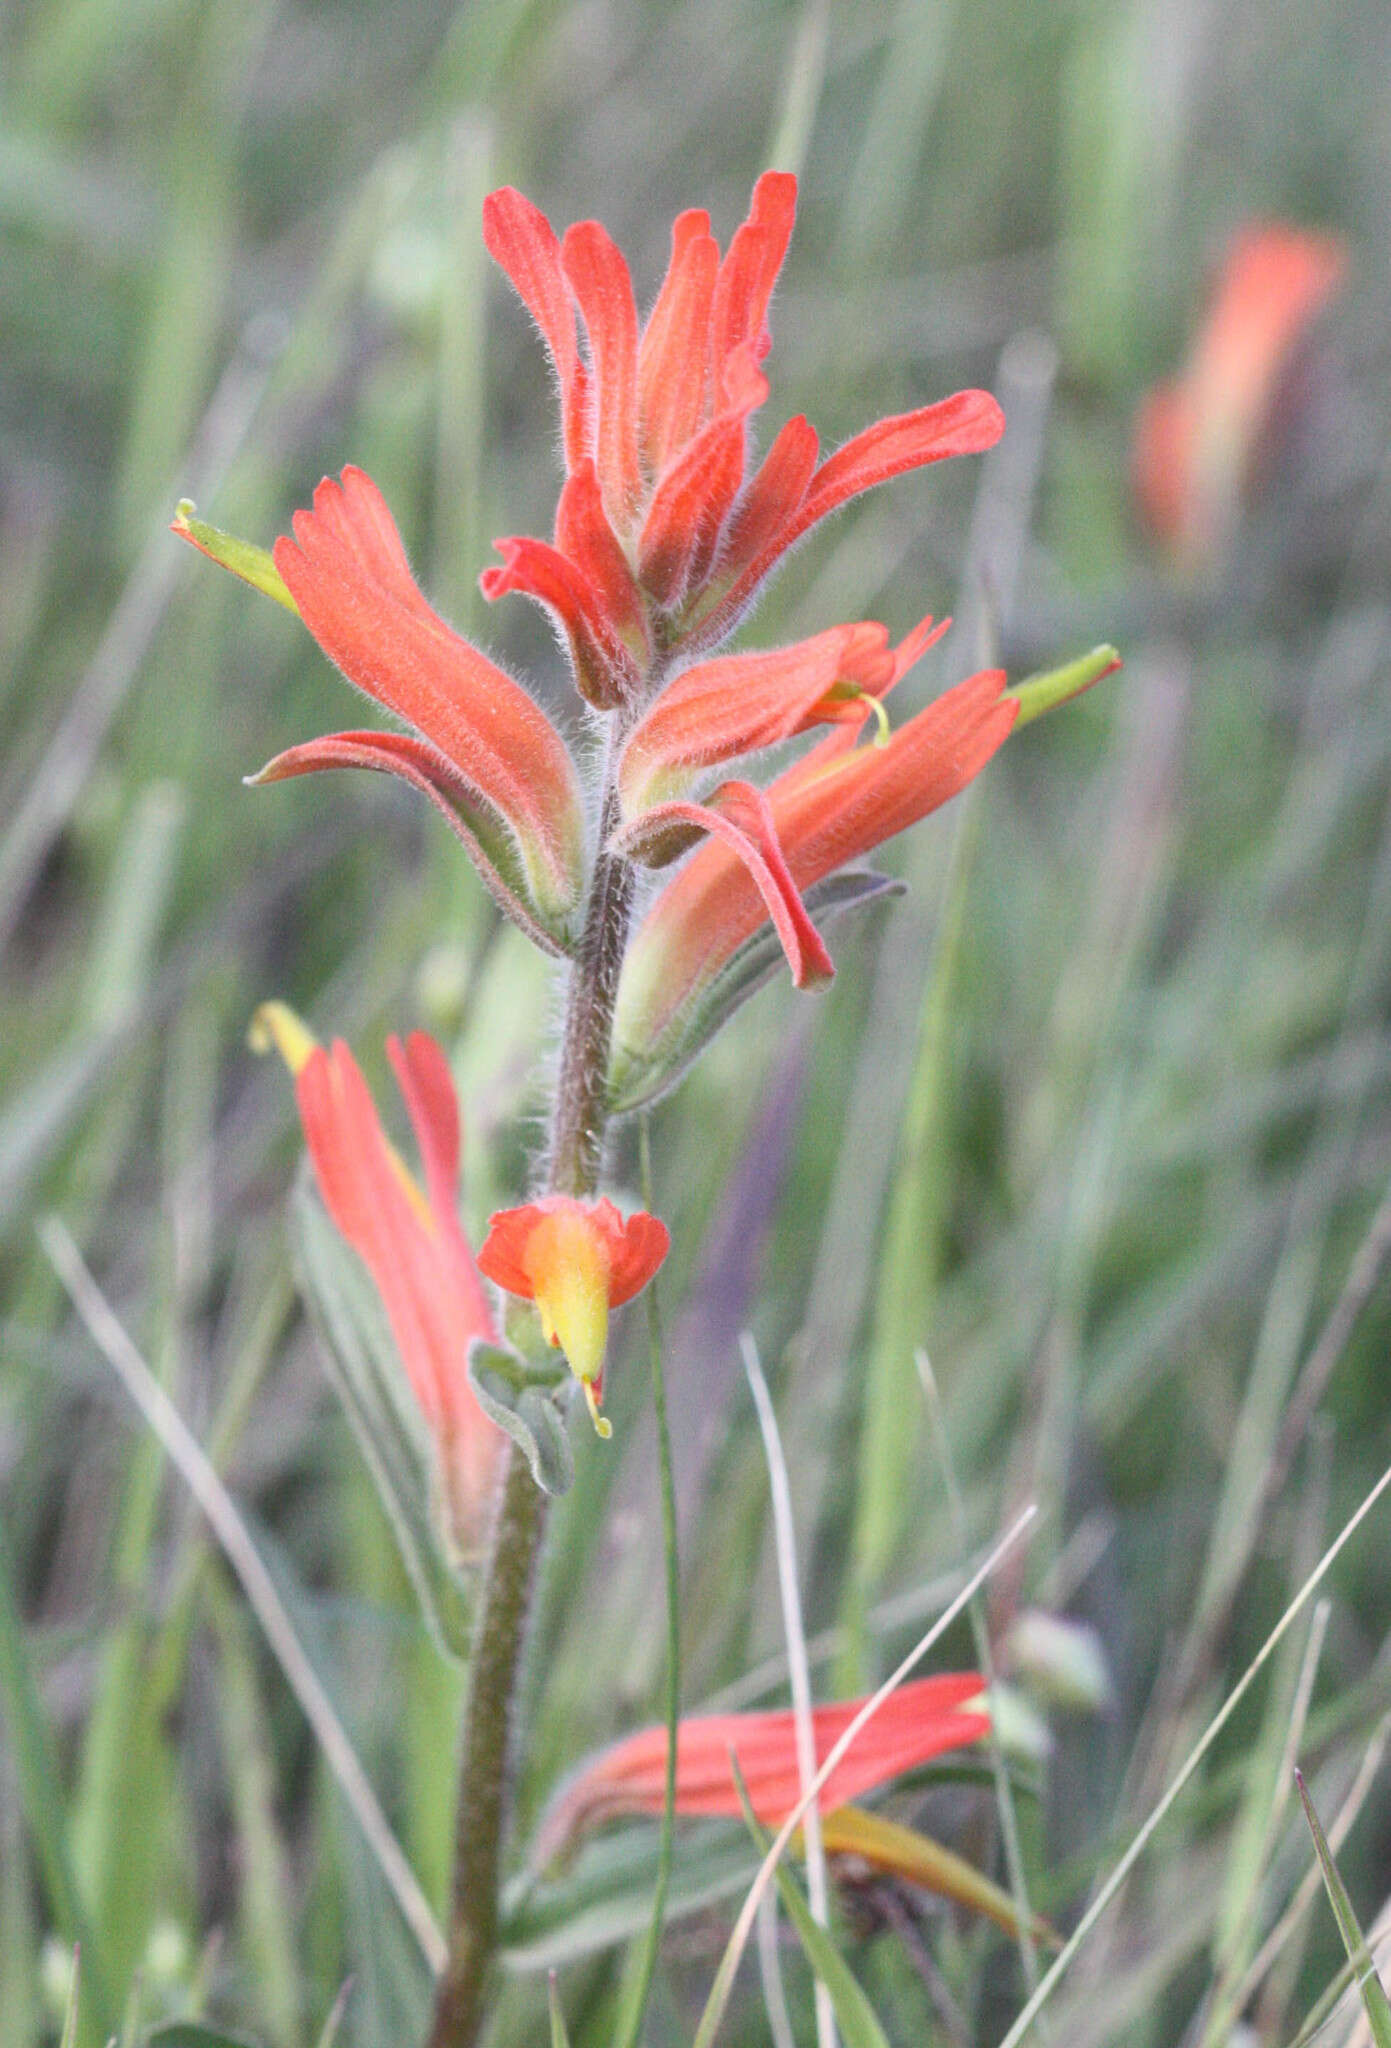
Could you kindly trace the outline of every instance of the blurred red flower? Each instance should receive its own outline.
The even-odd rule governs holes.
[[[1242,498],[1251,485],[1284,379],[1300,342],[1340,282],[1346,266],[1346,248],[1338,238],[1273,222],[1247,224],[1232,240],[1222,264],[1207,312],[1182,373],[1150,391],[1136,417],[1132,459],[1133,489],[1142,515],[1156,536],[1181,558],[1194,562],[1225,542]]]

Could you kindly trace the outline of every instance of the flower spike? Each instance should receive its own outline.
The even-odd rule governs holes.
[[[1235,236],[1223,260],[1209,310],[1181,376],[1154,386],[1140,409],[1134,428],[1132,482],[1140,512],[1153,532],[1180,559],[1193,565],[1226,540],[1242,499],[1257,479],[1263,447],[1298,347],[1336,289],[1346,269],[1347,249],[1339,237],[1302,230],[1281,222],[1250,223]]]
[[[624,1219],[610,1201],[583,1202],[567,1195],[554,1195],[493,1215],[479,1257],[479,1269],[507,1292],[536,1302],[547,1342],[563,1350],[573,1373],[581,1380],[598,1434],[608,1437],[612,1428],[600,1414],[609,1309],[627,1302],[647,1284],[666,1256],[670,1239],[664,1223],[642,1211]]]

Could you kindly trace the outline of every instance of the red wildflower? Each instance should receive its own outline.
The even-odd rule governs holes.
[[[497,1342],[490,1306],[456,1213],[461,1142],[458,1106],[447,1062],[439,1046],[423,1032],[388,1040],[388,1054],[407,1105],[426,1176],[423,1194],[383,1131],[363,1076],[344,1041],[324,1050],[286,1006],[271,1002],[256,1013],[255,1042],[274,1042],[293,1073],[299,1110],[320,1193],[334,1223],[368,1268],[385,1308],[399,1355],[434,1442],[449,1534],[462,1553],[475,1547],[504,1438],[483,1413],[467,1381],[467,1356],[471,1338]]]
[[[541,211],[510,187],[490,195],[484,206],[484,240],[535,319],[550,352],[559,384],[567,477],[553,543],[512,537],[498,542],[505,561],[481,578],[489,599],[515,589],[532,596],[555,616],[569,639],[578,686],[596,703],[609,706],[631,695],[651,649],[696,651],[726,637],[775,563],[818,521],[865,489],[934,460],[989,448],[1003,429],[1003,414],[990,394],[972,390],[872,426],[819,464],[817,435],[801,415],[786,423],[757,471],[748,475],[748,421],[769,394],[760,365],[770,345],[766,316],[793,226],[797,183],[788,173],[768,172],[757,182],[750,214],[721,258],[705,211],[688,210],[674,224],[670,265],[646,325],[640,330],[629,272],[620,252],[597,221],[580,222],[559,239]],[[577,313],[588,337],[588,360],[577,344]]]
[[[1142,405],[1135,426],[1132,472],[1137,503],[1153,532],[1179,554],[1193,558],[1222,540],[1253,475],[1278,398],[1296,348],[1340,281],[1347,257],[1340,240],[1274,222],[1248,225],[1237,234],[1226,253],[1209,310],[1181,376],[1154,387]]]
[[[563,1350],[584,1391],[600,1435],[609,1435],[609,1425],[599,1416],[609,1309],[627,1302],[648,1283],[666,1256],[670,1238],[664,1223],[643,1211],[625,1218],[606,1197],[588,1203],[566,1195],[550,1195],[527,1205],[494,1214],[478,1258],[481,1270],[507,1292],[536,1302],[547,1341]]]
[[[679,1815],[739,1817],[743,1813],[730,1756],[736,1758],[754,1814],[764,1826],[779,1827],[801,1799],[794,1714],[781,1711],[683,1718],[678,1727],[675,1806]],[[976,1673],[937,1675],[907,1683],[889,1696],[832,1773],[819,1795],[820,1810],[827,1815],[944,1752],[973,1743],[990,1729],[982,1678]],[[601,1754],[563,1788],[543,1820],[538,1834],[537,1859],[543,1864],[566,1852],[587,1831],[617,1817],[663,1812],[668,1738],[665,1726],[642,1729]],[[860,1700],[815,1708],[812,1724],[817,1763],[823,1760],[865,1703]]]

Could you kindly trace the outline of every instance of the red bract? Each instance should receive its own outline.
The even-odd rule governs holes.
[[[478,1259],[481,1270],[507,1292],[537,1303],[546,1340],[562,1349],[574,1373],[582,1381],[596,1425],[605,1436],[609,1427],[599,1416],[609,1309],[627,1302],[649,1282],[667,1254],[670,1236],[661,1220],[640,1211],[625,1219],[609,1200],[583,1201],[564,1195],[554,1195],[493,1215]]]
[[[674,225],[669,270],[641,331],[626,261],[598,222],[579,222],[560,239],[537,208],[509,187],[490,196],[484,205],[484,240],[535,318],[550,351],[560,388],[567,491],[581,478],[591,501],[582,527],[558,518],[554,544],[510,538],[498,542],[505,563],[481,579],[486,596],[520,589],[548,608],[567,632],[579,687],[597,704],[619,703],[634,690],[631,656],[639,645],[689,652],[714,645],[731,631],[770,569],[815,523],[857,494],[916,466],[990,447],[1003,429],[1003,415],[990,394],[972,390],[870,427],[818,465],[818,437],[800,415],[778,433],[761,467],[749,474],[748,420],[769,394],[760,365],[770,346],[767,313],[792,231],[797,187],[791,174],[770,171],[757,181],[750,213],[721,259],[704,210],[684,212]],[[579,349],[576,314],[588,340],[588,360]]]
[[[682,1719],[678,1728],[675,1807],[678,1815],[739,1817],[743,1813],[731,1759],[736,1759],[755,1816],[766,1826],[778,1827],[800,1802],[802,1790],[797,1757],[795,1716],[789,1711],[727,1714]],[[880,1706],[828,1779],[819,1796],[820,1810],[827,1815],[941,1754],[976,1741],[990,1729],[982,1678],[975,1672],[934,1676],[904,1684]],[[588,1830],[624,1815],[658,1815],[663,1811],[667,1752],[667,1729],[657,1725],[642,1730],[601,1754],[564,1787],[541,1824],[536,1855],[543,1864],[564,1853]],[[819,1707],[811,1714],[816,1758],[821,1763],[865,1703],[859,1700]]]
[[[988,670],[958,685],[896,730],[884,745],[857,745],[854,729],[841,724],[765,791],[771,838],[784,855],[788,889],[782,905],[787,917],[807,916],[801,898],[813,885],[936,809],[968,784],[1003,742],[1019,713],[1016,700],[1003,696],[1005,676]],[[658,895],[628,950],[617,1000],[615,1035],[620,1054],[646,1063],[673,1022],[774,912],[767,888],[730,844],[711,838]],[[778,925],[795,979],[807,977]],[[681,806],[657,806],[649,816],[658,817]]]
[[[397,530],[378,488],[362,471],[349,466],[338,481],[325,477],[315,491],[313,509],[294,514],[293,534],[275,542],[273,565],[310,632],[353,684],[413,729],[411,733],[353,731],[298,745],[277,756],[252,780],[264,784],[335,766],[385,771],[413,784],[434,802],[464,843],[498,902],[549,952],[564,950],[583,887],[583,810],[576,771],[559,733],[524,688],[440,620],[416,586]],[[174,529],[192,540],[185,521]]]
[[[257,1015],[258,1029],[276,1043],[291,1068],[304,1132],[322,1199],[335,1225],[366,1265],[382,1299],[398,1352],[433,1439],[451,1540],[464,1553],[476,1546],[505,1438],[484,1415],[467,1381],[469,1341],[497,1342],[490,1306],[457,1215],[461,1139],[457,1101],[447,1062],[439,1046],[423,1032],[388,1040],[387,1051],[407,1106],[426,1176],[423,1194],[381,1127],[366,1083],[348,1047],[340,1039],[325,1051],[281,1004],[266,1004]]]

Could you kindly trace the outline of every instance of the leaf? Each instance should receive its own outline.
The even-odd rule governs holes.
[[[702,1051],[742,1005],[778,972],[786,957],[771,923],[764,925],[731,956],[718,973],[670,1023],[653,1049],[639,1056],[617,1045],[610,1080],[610,1113],[623,1115],[651,1104],[675,1086]],[[904,883],[873,871],[852,869],[824,879],[806,891],[803,900],[819,930],[828,918],[904,892]]]
[[[265,549],[227,533],[197,518],[193,501],[185,499],[179,501],[171,530],[189,541],[209,558],[255,589],[270,597],[298,616],[298,607],[275,566],[272,555]]]
[[[657,1830],[642,1823],[620,1829],[584,1845],[563,1876],[541,1879],[527,1872],[506,1887],[501,1906],[500,1955],[508,1970],[529,1973],[564,1966],[626,1943],[650,1927],[658,1851]],[[665,1917],[668,1926],[729,1900],[745,1891],[756,1867],[746,1836],[723,1821],[690,1823],[682,1829],[677,1844]]]
[[[59,2048],[75,2048],[78,2022],[80,1971],[80,1948],[74,1946],[69,1987]]]
[[[1375,1963],[1308,1792],[1302,1773],[1296,1768],[1295,1779],[1313,1839],[1324,1882],[1360,1996],[1370,2032],[1377,2048],[1391,2048],[1391,2005],[1375,1968]]]
[[[556,1497],[568,1491],[574,1480],[574,1458],[565,1422],[553,1398],[555,1389],[569,1376],[567,1367],[531,1363],[510,1349],[476,1338],[469,1345],[468,1376],[475,1395],[487,1415],[515,1441],[524,1454],[538,1488]]]
[[[552,2048],[570,2048],[569,2036],[560,2002],[555,1971],[550,1972],[548,1988],[551,2040]]]
[[[150,2031],[145,2038],[146,2048],[262,2048],[262,2044],[247,2036],[231,2033],[195,2022],[182,2020],[163,2024]]]
[[[794,1924],[808,1960],[828,1992],[848,2048],[888,2048],[888,2041],[866,1996],[828,1932],[815,1919],[801,1888],[784,1862],[779,1861],[774,1872],[780,1898]],[[731,1754],[731,1763],[747,1826],[761,1857],[766,1857],[772,1839],[759,1824],[753,1812],[736,1758]]]
[[[447,1653],[460,1659],[468,1654],[471,1618],[467,1596],[451,1565],[432,1508],[432,1452],[422,1418],[409,1387],[369,1276],[356,1255],[343,1241],[307,1182],[300,1185],[290,1203],[290,1237],[292,1262],[329,1377],[347,1413],[391,1525],[404,1566],[432,1634]]]
[[[1013,1897],[961,1856],[930,1837],[880,1815],[854,1806],[843,1807],[822,1818],[823,1842],[828,1855],[854,1855],[876,1870],[889,1872],[922,1889],[986,1916],[1012,1935],[1020,1933],[1020,1916]],[[1062,1945],[1055,1931],[1036,1915],[1030,1918],[1028,1930],[1032,1938],[1056,1949]]]

